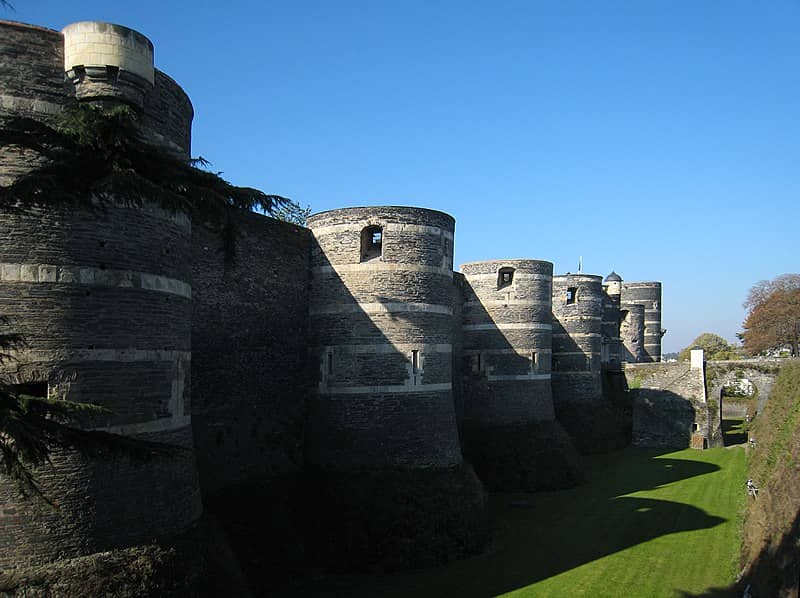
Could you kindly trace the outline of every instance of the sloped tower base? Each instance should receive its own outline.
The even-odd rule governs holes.
[[[487,498],[480,481],[472,468],[467,465],[446,469],[401,469],[380,471],[340,472],[317,470],[309,473],[309,496],[313,497],[308,520],[308,545],[316,548],[312,557],[317,563],[334,571],[391,571],[435,565],[480,552],[488,541]]]
[[[473,464],[481,480],[493,491],[532,491],[557,490],[573,487],[582,481],[578,455],[569,437],[556,421],[542,421],[533,423],[488,427],[471,426],[464,431],[467,460]]]

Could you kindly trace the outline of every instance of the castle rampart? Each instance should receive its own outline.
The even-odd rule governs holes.
[[[231,519],[241,542],[261,555],[283,541],[268,528],[286,512],[263,508],[264,489],[279,479],[304,476],[304,493],[281,496],[309,527],[308,554],[319,552],[336,566],[416,566],[477,551],[486,542],[486,502],[481,482],[462,457],[462,443],[486,482],[496,488],[526,490],[569,486],[577,480],[574,450],[557,419],[589,448],[602,447],[591,434],[610,418],[602,396],[601,363],[660,355],[660,284],[610,281],[604,293],[600,277],[580,273],[553,277],[551,262],[524,259],[472,262],[453,273],[454,218],[436,210],[393,206],[346,208],[313,215],[305,229],[246,212],[232,217],[235,247],[218,231],[146,202],[139,208],[111,204],[96,210],[45,208],[0,213],[0,310],[29,344],[0,375],[27,393],[99,404],[109,411],[81,416],[80,426],[168,446],[145,462],[115,453],[90,458],[71,451],[55,451],[52,470],[37,472],[45,494],[56,497],[60,511],[43,515],[17,500],[16,487],[0,480],[0,530],[0,568],[17,567],[131,545],[186,530],[202,515],[200,496]],[[132,108],[147,139],[187,157],[190,153],[192,105],[179,85],[152,66],[153,45],[141,34],[120,26],[86,21],[55,31],[0,20],[0,120],[25,115],[51,124],[64,108],[82,102]],[[5,150],[0,155],[0,184],[7,184],[40,163],[36,154]]]

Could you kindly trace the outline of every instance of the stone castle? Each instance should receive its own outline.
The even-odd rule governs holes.
[[[574,449],[592,450],[585,431],[613,412],[607,387],[624,364],[661,361],[661,283],[623,281],[619,275],[553,274],[553,263],[530,259],[486,260],[453,268],[454,218],[439,211],[413,207],[352,207],[315,214],[306,229],[252,213],[239,213],[235,261],[226,260],[221,232],[152,205],[140,209],[120,206],[89,212],[54,208],[0,214],[0,310],[28,343],[1,372],[5,380],[32,394],[98,404],[107,410],[82,417],[81,427],[162,443],[175,449],[144,460],[111,453],[88,457],[76,451],[59,451],[37,475],[44,493],[54,497],[59,510],[42,512],[17,497],[15,487],[0,477],[0,569],[51,562],[131,545],[180,532],[200,519],[205,505],[238,500],[245,491],[305,471],[317,472],[324,482],[318,495],[363,519],[385,520],[395,515],[372,504],[369,515],[360,510],[375,483],[386,483],[391,496],[414,505],[409,517],[424,521],[456,502],[463,506],[458,525],[428,531],[449,555],[469,552],[480,544],[479,521],[484,502],[482,486],[519,490],[562,487],[576,482]],[[132,105],[149,140],[189,156],[193,108],[180,86],[153,66],[153,46],[146,37],[125,27],[97,22],[74,23],[61,32],[0,20],[0,118],[27,116],[46,122],[75,102]],[[38,156],[0,149],[0,185],[29,170]],[[355,524],[343,515],[328,535],[339,539]],[[424,500],[409,493],[417,482],[427,488]]]

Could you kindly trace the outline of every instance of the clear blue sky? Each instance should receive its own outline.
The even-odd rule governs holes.
[[[195,109],[193,154],[206,157],[233,182],[285,195],[317,211],[364,204],[418,205],[446,211],[456,218],[456,263],[490,258],[527,257],[553,261],[557,273],[576,270],[581,254],[586,272],[605,275],[613,269],[627,280],[661,280],[664,284],[664,351],[678,350],[706,330],[734,340],[744,315],[741,304],[753,282],[800,270],[800,0],[752,0],[483,2],[453,1],[186,2],[154,1],[125,2],[12,0],[16,12],[0,9],[0,17],[57,28],[78,20],[105,20],[138,29],[155,43],[156,66],[176,79],[191,96]]]

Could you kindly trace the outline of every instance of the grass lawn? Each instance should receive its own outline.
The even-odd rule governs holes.
[[[740,520],[745,500],[745,453],[741,448],[670,452],[636,449],[584,459],[588,480],[584,485],[568,491],[532,494],[497,494],[490,497],[495,539],[486,554],[443,567],[390,576],[324,577],[299,584],[288,594],[324,596],[471,596],[482,597],[498,595],[572,597],[692,596],[733,583],[740,549]]]

